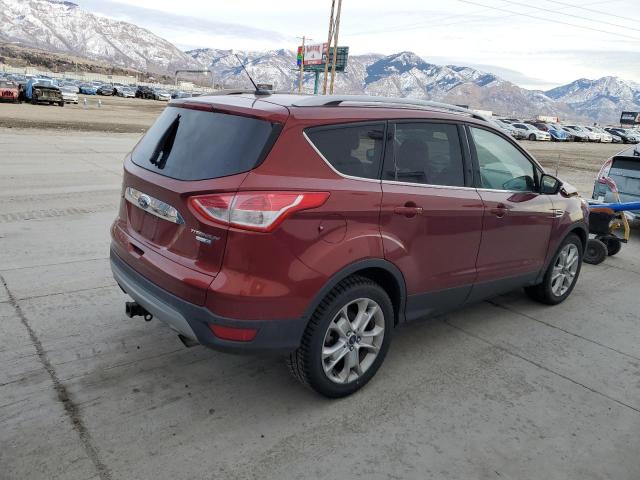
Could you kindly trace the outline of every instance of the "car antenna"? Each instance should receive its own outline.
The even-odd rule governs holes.
[[[245,66],[237,54],[234,54],[240,65],[245,72],[255,89],[255,95],[270,95],[270,92],[265,90],[261,90],[256,84],[247,70]]]

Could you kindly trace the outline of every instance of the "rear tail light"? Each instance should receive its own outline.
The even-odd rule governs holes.
[[[226,340],[246,342],[251,341],[256,337],[257,329],[253,328],[243,328],[231,327],[214,324],[207,324],[216,337]]]
[[[298,211],[316,208],[324,204],[329,196],[329,192],[266,192],[242,192],[235,194],[217,194],[192,197],[190,203],[194,209],[208,220],[242,229],[261,232],[269,232],[275,229],[288,216]]]

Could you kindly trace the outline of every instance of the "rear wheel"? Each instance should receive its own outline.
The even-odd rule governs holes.
[[[605,244],[607,251],[607,256],[613,256],[617,254],[621,250],[622,244],[619,238],[618,238],[613,235],[603,235],[601,236],[597,236],[596,239],[601,241]]]
[[[588,239],[587,246],[585,251],[584,260],[587,263],[595,265],[602,263],[605,259],[608,253],[606,244],[600,240],[596,239]]]
[[[537,285],[525,288],[526,293],[533,299],[541,303],[552,305],[558,304],[565,300],[571,293],[576,283],[580,272],[582,261],[582,251],[583,247],[580,239],[574,234],[569,234],[559,247],[546,272],[541,283]]]
[[[382,363],[390,344],[394,318],[393,307],[388,295],[378,284],[364,277],[354,276],[343,281],[334,288],[321,303],[310,320],[299,348],[291,354],[288,363],[293,376],[305,385],[325,396],[333,398],[346,396],[358,390],[372,378]]]

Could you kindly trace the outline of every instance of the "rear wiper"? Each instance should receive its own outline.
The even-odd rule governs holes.
[[[181,115],[179,113],[160,138],[149,160],[150,163],[154,165],[159,169],[163,169],[170,154],[176,137],[180,122]]]

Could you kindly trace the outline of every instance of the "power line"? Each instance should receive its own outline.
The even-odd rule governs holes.
[[[582,16],[571,13],[566,13],[555,10],[548,9],[540,7],[534,7],[539,11],[543,12],[552,13],[559,15],[567,16],[572,18],[584,20],[591,22],[596,22],[602,24],[614,26],[619,28],[628,29],[638,33],[638,30],[639,29],[602,20],[597,20]],[[509,0],[502,0],[512,5],[530,7],[530,5],[525,3]]]
[[[589,30],[629,39],[640,42],[640,38],[632,36],[586,26],[543,17],[535,16],[530,14],[517,12],[500,7],[490,6],[469,0],[456,0],[456,1],[468,4],[490,8],[491,9],[508,13],[518,16],[523,16],[537,20],[560,24],[582,29]]]
[[[393,26],[389,28],[381,29],[376,29],[351,33],[349,34],[352,36],[375,33],[384,33],[396,31],[411,30],[419,29],[426,26],[433,27],[435,24],[438,27],[445,27],[480,22],[484,22],[487,18],[479,19],[475,19],[473,18],[465,20],[446,23],[438,23],[444,20],[461,17],[459,13],[454,15],[449,15],[438,19],[415,23]],[[472,12],[466,15],[474,15],[496,8],[493,6],[489,6],[485,5],[482,9]],[[588,6],[606,3],[611,3],[611,0],[601,0],[586,4]],[[554,13],[561,10],[565,10],[567,7],[563,7],[556,10],[550,10]],[[514,12],[515,13],[501,18],[508,18],[519,15]],[[528,8],[536,8],[532,6],[528,6]],[[509,0],[501,0],[500,1],[506,2]],[[621,0],[612,0],[616,2]]]
[[[599,14],[622,19],[626,21],[635,22],[640,22],[640,20],[632,17],[618,15],[611,13],[605,12],[600,10],[587,8],[587,7],[592,4],[588,4],[585,6],[573,4],[568,3],[556,0],[543,0],[549,2],[547,3],[552,3],[562,5],[573,8],[578,8],[581,10],[587,11]],[[597,3],[603,3],[602,1]]]

